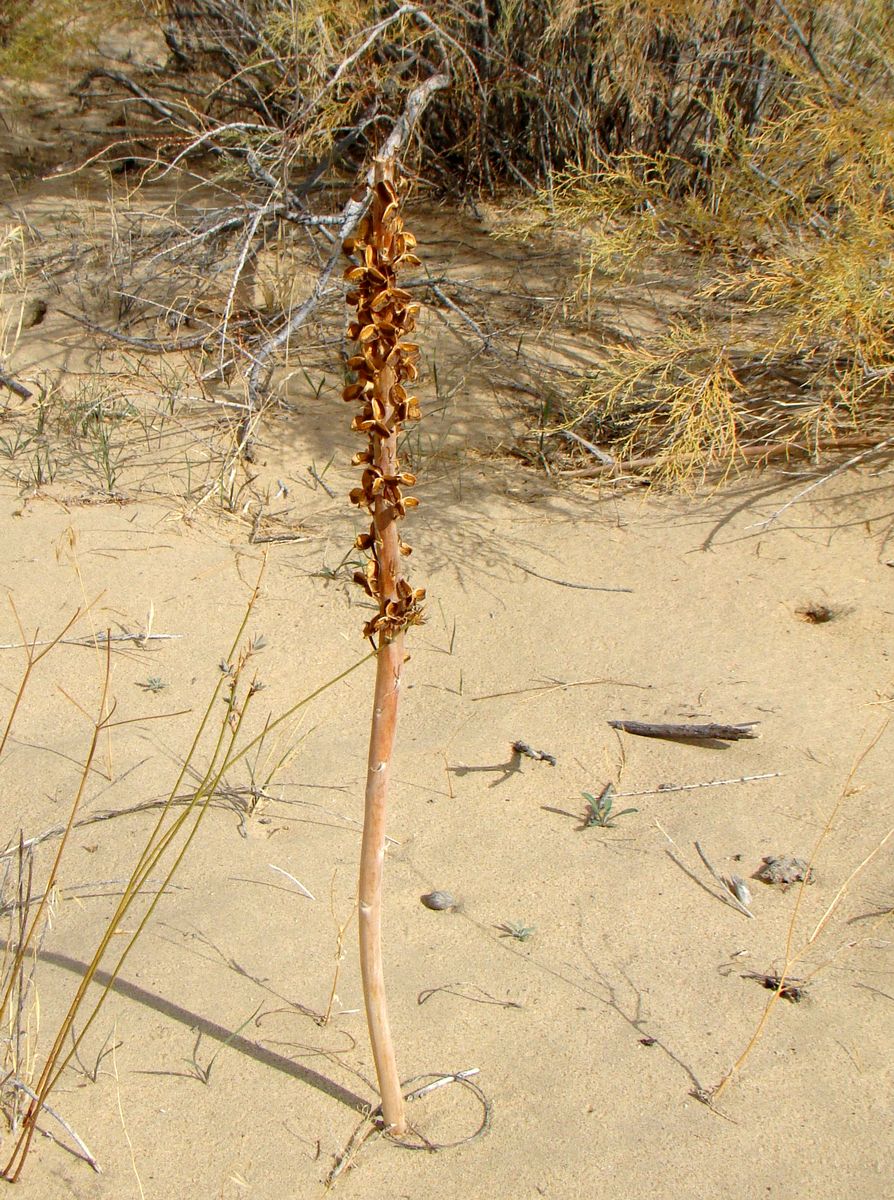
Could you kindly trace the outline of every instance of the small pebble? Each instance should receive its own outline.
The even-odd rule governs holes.
[[[420,897],[422,904],[432,910],[439,911],[448,910],[456,907],[456,900],[449,892],[441,891],[434,891]]]
[[[42,298],[35,298],[30,300],[26,301],[22,309],[21,321],[22,328],[27,329],[41,324],[46,316],[48,309],[48,303]]]

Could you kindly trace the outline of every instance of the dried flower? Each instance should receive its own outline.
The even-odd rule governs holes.
[[[357,344],[357,352],[348,359],[348,367],[357,377],[343,388],[343,400],[360,405],[350,427],[367,437],[367,447],[353,456],[352,464],[362,468],[361,485],[350,490],[350,501],[371,514],[370,532],[358,535],[355,545],[371,556],[364,570],[355,572],[354,579],[379,606],[378,614],[364,624],[363,635],[391,640],[401,631],[423,621],[424,588],[413,588],[399,575],[395,560],[412,552],[401,540],[394,526],[419,501],[402,490],[417,483],[415,475],[400,470],[395,446],[404,422],[420,419],[417,397],[409,395],[404,385],[416,379],[418,345],[403,339],[415,329],[419,306],[411,303],[411,293],[396,284],[399,267],[421,263],[413,251],[417,239],[403,228],[396,186],[385,178],[374,185],[372,209],[360,225],[356,236],[345,240],[344,251],[353,261],[344,276],[353,286],[345,298],[357,315],[348,327],[348,337]]]

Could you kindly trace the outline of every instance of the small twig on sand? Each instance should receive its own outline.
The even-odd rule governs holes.
[[[679,724],[649,723],[627,720],[611,720],[607,723],[613,728],[643,737],[662,738],[673,740],[715,740],[732,741],[758,737],[753,728],[757,722],[730,725],[713,723],[699,724]]]
[[[361,1148],[369,1138],[378,1135],[382,1132],[373,1121],[371,1115],[364,1118],[353,1132],[345,1148],[337,1157],[332,1169],[326,1179],[325,1184],[325,1190],[329,1191],[341,1174],[352,1166]]]
[[[753,919],[754,915],[730,888],[728,882],[715,868],[698,842],[696,840],[694,847],[704,865],[715,880],[723,889],[724,898],[746,916]]]
[[[32,392],[23,384],[5,372],[0,369],[0,385],[5,387],[23,400],[29,400],[32,396]]]
[[[781,777],[783,772],[773,772],[735,778],[701,782],[682,785],[662,785],[657,788],[614,794],[619,798],[625,798],[679,792],[711,787],[731,785],[773,778]]]
[[[330,498],[336,498],[336,493],[324,480],[318,473],[313,465],[310,465],[307,469],[312,478],[320,485]]]
[[[677,853],[667,852],[670,857],[684,872],[688,876],[710,895],[735,908],[750,919],[754,919],[754,915],[729,889],[726,882],[708,860],[698,842],[693,843],[702,861],[716,881],[720,884],[722,891],[720,895],[714,892],[701,881],[690,869],[682,859],[682,852],[677,844],[657,819],[655,825]]]
[[[605,466],[617,466],[617,461],[613,456],[586,439],[570,430],[563,429],[545,431],[545,436],[556,436],[579,445]]]
[[[292,882],[298,889],[301,895],[313,901],[317,898],[293,875],[289,872],[273,864],[268,864],[270,869],[284,876]]]
[[[816,489],[858,463],[883,451],[894,445],[894,437],[884,440],[847,460],[829,471],[800,491],[766,519],[745,527],[749,529],[758,528],[765,528],[771,524],[786,511]]]
[[[490,346],[491,337],[458,305],[453,301],[434,283],[430,283],[429,286],[432,293],[440,300],[443,305],[458,315],[473,331],[482,341],[486,348]]]
[[[480,1073],[480,1068],[472,1068],[467,1070],[443,1076],[428,1084],[409,1093],[404,1097],[408,1102],[418,1099],[427,1094],[451,1083],[470,1078]]]
[[[258,545],[284,543],[299,543],[314,540],[310,537],[288,534],[270,535],[258,536],[250,534],[248,543]]]
[[[617,593],[632,593],[633,589],[622,587],[611,587],[573,582],[563,580],[543,575],[516,561],[515,565],[524,572],[539,579],[562,586],[575,589]]]
[[[558,690],[564,690],[572,688],[608,685],[619,687],[634,688],[638,690],[652,690],[653,684],[641,684],[607,677],[598,679],[575,681],[566,681],[554,679],[528,687],[518,688],[494,693],[490,693],[471,697],[472,702],[486,701],[534,693],[541,693]]]
[[[38,1104],[45,1112],[56,1120],[65,1130],[76,1144],[81,1153],[77,1157],[82,1157],[93,1169],[97,1173],[103,1173],[95,1157],[84,1142],[67,1121],[44,1101],[42,1101],[30,1087],[17,1079],[12,1079],[8,1081],[12,1087],[22,1091],[34,1102]]]
[[[249,544],[297,543],[311,541],[312,537],[297,533],[288,533],[260,535],[259,530],[264,514],[263,504],[257,511],[254,516],[251,530],[248,537]]]
[[[93,636],[75,639],[60,639],[21,643],[0,644],[0,650],[29,648],[57,644],[90,647],[104,645],[108,642],[120,642],[131,641],[139,645],[149,641],[173,640],[182,638],[184,635],[152,633],[148,634],[109,634],[102,631]]]
[[[546,762],[552,766],[556,766],[556,756],[541,750],[535,750],[526,743],[522,741],[515,741],[512,745],[512,750],[514,754],[527,757],[533,760]]]

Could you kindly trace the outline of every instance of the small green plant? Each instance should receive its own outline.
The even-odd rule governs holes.
[[[525,942],[529,941],[536,931],[536,926],[530,926],[520,922],[506,922],[498,926],[501,936],[508,937],[521,942]]]
[[[99,420],[96,424],[89,441],[89,450],[93,461],[100,475],[105,490],[109,493],[114,492],[117,479],[117,470],[115,460],[115,453],[109,428]]]
[[[29,462],[29,471],[30,475],[29,484],[38,487],[52,482],[55,478],[57,471],[57,464],[48,447],[36,447],[33,458]]]
[[[13,463],[21,452],[27,451],[33,442],[33,438],[24,433],[20,428],[15,428],[13,438],[0,437],[0,456]]]
[[[620,817],[638,812],[637,808],[627,808],[617,811],[613,811],[613,804],[614,790],[613,785],[609,782],[597,796],[587,792],[581,792],[587,803],[587,809],[583,816],[583,827],[588,828],[596,826],[607,828],[613,827]]]
[[[191,1056],[187,1061],[195,1078],[206,1085],[210,1085],[212,1070],[217,1059],[224,1050],[236,1041],[241,1033],[258,1015],[263,1005],[258,1008],[226,1038],[221,1041],[218,1047],[205,1064],[200,1063],[198,1055],[203,1035],[202,1029],[196,1030],[196,1039]]]
[[[335,567],[331,567],[324,563],[318,572],[312,572],[312,577],[322,578],[328,581],[336,581],[343,570],[347,570],[347,577],[353,580],[353,574],[358,570],[362,570],[365,566],[365,560],[352,556],[354,552],[353,546]]]
[[[302,368],[302,373],[306,381],[314,396],[314,400],[318,401],[327,381],[325,374],[321,376],[319,383],[314,383],[306,369]],[[334,460],[334,454],[330,459],[323,473]]]
[[[112,1054],[124,1044],[120,1041],[114,1041],[115,1031],[113,1027],[109,1032],[93,1058],[92,1063],[85,1062],[78,1048],[78,1040],[75,1031],[72,1025],[71,1032],[74,1062],[85,1079],[93,1083],[97,1083],[101,1074],[107,1073],[102,1071],[102,1061]]]
[[[160,677],[151,676],[145,682],[138,684],[143,690],[154,694],[158,694],[168,686]]]

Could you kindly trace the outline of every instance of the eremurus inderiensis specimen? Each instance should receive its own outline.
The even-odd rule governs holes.
[[[396,730],[406,629],[422,621],[423,589],[413,589],[402,576],[401,563],[410,550],[400,537],[398,524],[418,501],[402,490],[415,484],[415,476],[400,469],[396,444],[403,424],[420,418],[417,400],[407,390],[417,376],[417,345],[403,339],[414,330],[418,307],[396,279],[403,265],[418,265],[414,236],[403,229],[392,160],[376,162],[371,206],[355,236],[346,240],[343,248],[354,264],[344,273],[351,286],[346,299],[357,311],[347,333],[357,350],[347,362],[356,379],[344,388],[343,399],[360,405],[351,427],[366,437],[366,447],[352,459],[362,470],[361,485],[350,492],[351,502],[370,513],[369,531],[360,534],[355,544],[369,556],[365,569],[353,576],[378,606],[362,630],[375,647],[377,667],[369,752],[359,886],[360,960],[368,1025],[382,1103],[382,1125],[396,1135],[406,1130],[404,1104],[387,1014],[381,948],[382,892],[387,791]]]

